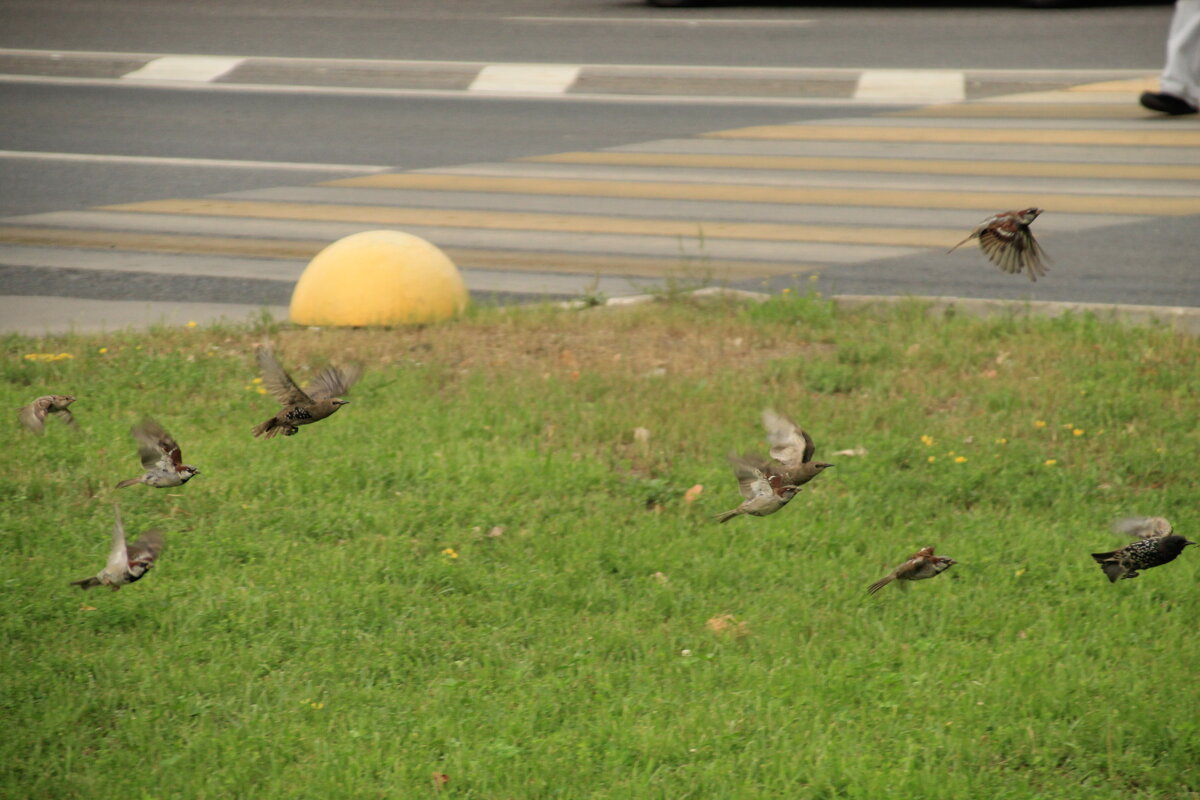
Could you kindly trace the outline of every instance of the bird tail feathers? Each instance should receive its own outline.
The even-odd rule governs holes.
[[[1125,570],[1121,565],[1114,557],[1117,551],[1113,551],[1105,553],[1095,553],[1091,554],[1092,558],[1097,562],[1111,582],[1115,582],[1125,574]]]
[[[894,580],[894,576],[889,575],[872,584],[867,590],[869,595],[873,595],[885,586]]]
[[[273,417],[256,426],[253,430],[253,435],[257,437],[265,435],[265,438],[271,438],[278,434],[278,423],[277,418]]]
[[[93,587],[101,585],[101,581],[95,576],[84,579],[71,582],[71,585],[75,586],[79,586],[83,591]]]
[[[739,509],[735,509],[716,515],[715,518],[719,523],[724,523],[739,515]]]
[[[140,476],[139,478],[134,478],[123,480],[118,483],[115,488],[126,488],[137,484],[141,482]]]

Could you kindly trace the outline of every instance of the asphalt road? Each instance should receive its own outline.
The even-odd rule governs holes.
[[[654,9],[638,3],[586,0],[479,0],[475,2],[329,3],[325,0],[191,3],[41,1],[0,3],[0,50],[8,49],[0,80],[0,218],[13,227],[58,230],[117,225],[94,207],[220,195],[234,200],[376,202],[380,189],[318,189],[319,182],[382,171],[519,172],[543,182],[529,195],[393,192],[393,202],[424,209],[444,204],[475,210],[481,230],[504,210],[650,218],[658,237],[672,219],[731,219],[735,225],[825,218],[839,224],[903,226],[905,211],[806,206],[802,215],[784,206],[699,204],[689,200],[554,199],[551,184],[585,167],[509,167],[514,159],[619,148],[653,150],[708,146],[696,137],[712,131],[829,122],[876,124],[896,103],[873,104],[850,96],[863,69],[962,70],[969,98],[1156,73],[1171,8],[1161,4],[1109,4],[1053,11],[1022,9],[1007,3],[819,6],[800,3],[715,4],[693,9]],[[1036,289],[1021,281],[906,247],[849,247],[827,261],[797,258],[794,273],[776,263],[763,275],[725,281],[749,288],[782,288],[818,271],[823,291],[1028,298],[1200,306],[1200,282],[1190,280],[1200,236],[1196,215],[1123,215],[1118,204],[1099,217],[1045,217],[1058,269]],[[220,264],[212,254],[152,256],[65,249],[16,237],[0,248],[0,294],[17,298],[57,294],[76,299],[280,304],[305,257],[301,249],[282,262],[247,256]],[[473,216],[463,228],[416,228],[459,247],[482,296],[571,295],[591,266],[556,262],[534,292],[528,277],[495,267],[495,246],[465,235],[477,224]],[[469,92],[465,83],[486,63],[614,65],[576,82],[611,96]],[[248,67],[241,84],[137,83],[118,78],[127,69],[161,54],[213,54],[300,59]],[[591,235],[575,237],[657,275],[665,256],[649,241],[623,230],[613,246]],[[319,59],[405,59],[422,82],[393,92],[379,60],[353,64],[348,86],[338,87],[335,63]],[[985,216],[977,201],[958,212],[914,209],[913,223],[952,232]],[[155,235],[225,235],[198,217],[173,217],[147,206]],[[1026,148],[1012,158],[1040,161],[1122,158],[1136,149],[1097,149],[1087,159],[1067,147]],[[581,174],[589,178],[618,176],[626,193],[639,182],[705,177],[655,170]],[[1153,163],[1195,162],[1195,149],[1160,148]],[[616,274],[598,284],[607,293],[627,293],[644,284]],[[759,171],[751,177],[717,170],[713,182],[793,180]],[[699,76],[650,70],[645,65],[732,68]],[[1188,193],[1187,186],[1164,183],[1099,191]],[[250,219],[234,236],[275,236],[271,222]],[[80,53],[120,53],[82,69],[72,62]],[[561,234],[545,233],[554,242],[532,248],[575,252]],[[323,223],[311,227],[313,241],[349,229]],[[16,50],[64,52],[66,59],[41,52],[31,68]],[[974,125],[1033,126],[1040,122],[1012,119]],[[785,153],[790,145],[767,143],[752,152]],[[1096,127],[1124,130],[1125,122],[1099,120]],[[952,188],[966,179],[946,178],[932,188]],[[515,233],[497,247],[519,250]],[[1085,117],[1060,124],[1088,129]],[[557,217],[536,224],[571,226]],[[704,257],[720,250],[714,239]]]
[[[942,2],[715,2],[698,8],[660,9],[632,0],[408,0],[401,2],[306,0],[113,0],[101,3],[78,0],[6,0],[0,3],[0,46],[46,49],[393,59],[754,66],[938,68],[1157,68],[1161,65],[1169,2],[1082,3],[1071,9],[1031,10],[1008,0],[966,3]]]

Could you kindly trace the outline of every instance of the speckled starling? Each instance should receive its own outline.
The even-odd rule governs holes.
[[[47,395],[36,399],[21,409],[18,416],[22,424],[34,434],[43,434],[46,417],[50,415],[56,416],[69,426],[75,426],[76,422],[68,406],[75,401],[75,397],[67,395]]]
[[[934,555],[934,547],[930,546],[922,549],[915,553],[906,561],[891,573],[873,584],[868,589],[868,593],[873,594],[894,580],[911,581],[928,579],[936,576],[957,563],[953,558]]]
[[[85,590],[100,585],[109,586],[114,591],[119,590],[121,586],[138,581],[151,569],[164,546],[162,534],[157,528],[147,531],[136,541],[127,546],[119,506],[114,506],[115,520],[112,537],[112,545],[106,567],[94,576],[73,582],[70,585],[76,585]]]
[[[1163,517],[1133,517],[1116,522],[1113,527],[1118,532],[1138,537],[1136,541],[1112,552],[1090,554],[1112,582],[1122,579],[1138,578],[1139,571],[1162,565],[1175,560],[1186,546],[1199,544],[1174,533],[1171,524]]]
[[[147,417],[143,422],[131,428],[130,433],[138,443],[138,453],[146,473],[137,477],[123,480],[117,484],[115,488],[124,488],[141,483],[156,488],[169,488],[182,485],[199,473],[198,468],[182,463],[180,447],[169,433],[153,419]]]
[[[768,440],[770,460],[763,467],[774,488],[786,485],[803,486],[833,464],[813,460],[815,445],[810,435],[788,417],[768,408],[763,411],[762,417]]]
[[[261,346],[257,349],[257,357],[265,386],[273,394],[283,407],[277,414],[255,427],[252,434],[270,439],[280,433],[288,437],[297,433],[299,426],[325,419],[350,401],[340,398],[360,377],[361,371],[356,367],[344,369],[331,366],[319,373],[310,384],[301,390],[286,371],[279,364],[269,347]]]
[[[784,485],[774,486],[765,471],[765,461],[756,461],[749,457],[739,458],[730,456],[730,461],[739,483],[739,488],[745,500],[736,508],[715,516],[721,524],[739,515],[766,516],[777,511],[787,504],[800,489],[796,485]]]

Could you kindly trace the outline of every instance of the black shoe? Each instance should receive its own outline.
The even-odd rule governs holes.
[[[1166,93],[1143,92],[1140,98],[1140,104],[1149,109],[1171,115],[1197,114],[1198,108],[1180,97]]]

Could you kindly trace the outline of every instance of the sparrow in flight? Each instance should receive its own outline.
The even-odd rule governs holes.
[[[76,422],[68,406],[75,401],[75,397],[66,395],[48,395],[37,398],[19,411],[19,419],[24,426],[35,434],[42,434],[47,416],[56,416],[69,426],[75,426]]]
[[[1015,210],[994,215],[986,219],[968,236],[947,252],[951,252],[972,239],[978,238],[982,250],[991,262],[1007,273],[1018,274],[1025,269],[1031,281],[1036,282],[1038,277],[1047,274],[1048,270],[1042,260],[1047,257],[1030,230],[1031,223],[1042,213],[1041,209],[1031,207],[1023,210]]]
[[[141,476],[120,481],[115,488],[124,488],[142,483],[155,488],[168,488],[182,485],[199,473],[198,469],[182,462],[180,448],[172,436],[155,421],[148,416],[143,422],[131,428],[130,433],[137,442],[139,455],[145,471]]]
[[[934,547],[925,547],[914,554],[891,573],[873,584],[868,589],[868,594],[873,594],[894,580],[912,581],[933,578],[950,567],[957,563],[953,558],[934,555]]]
[[[94,576],[71,582],[85,590],[97,586],[109,586],[114,591],[119,590],[121,586],[138,581],[152,568],[164,545],[161,532],[157,529],[147,530],[137,541],[127,545],[119,507],[115,504],[115,521],[112,537],[112,545],[105,568]]]

